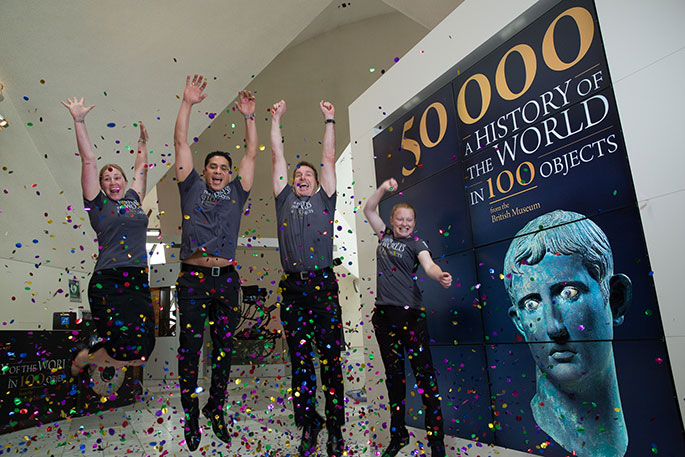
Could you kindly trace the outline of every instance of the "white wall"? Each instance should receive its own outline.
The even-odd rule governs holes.
[[[682,87],[682,76],[685,72],[685,33],[680,23],[685,14],[685,3],[680,0],[666,0],[652,3],[633,0],[596,0],[600,24],[637,192],[667,341],[682,412],[685,408],[685,318],[681,303],[681,259],[685,258],[685,243],[681,242],[685,220],[685,182],[680,175],[685,166],[685,159],[679,141],[679,130],[685,122],[682,108],[685,104],[685,92]],[[374,127],[385,120],[378,107],[391,114],[467,55],[534,4],[531,0],[467,0],[411,50],[387,73],[350,106],[350,135],[355,173],[355,200],[368,198],[375,183],[372,141]],[[368,291],[375,288],[375,256],[371,231],[363,229],[363,214],[357,213],[358,249],[363,308],[362,314],[367,320],[374,303]],[[386,393],[374,372],[383,371],[373,337],[367,341],[367,386],[369,400]]]
[[[638,199],[669,353],[682,415],[685,410],[685,312],[682,306],[682,260],[685,256],[685,244],[682,237],[685,224],[685,181],[682,176],[685,160],[682,150],[680,135],[684,122],[685,91],[682,84],[685,67],[685,31],[682,26],[682,20],[685,16],[685,2],[678,0],[662,0],[653,3],[613,0],[596,0],[600,24]]]
[[[10,100],[9,88],[5,88],[0,104],[0,112],[11,124],[0,132],[0,322],[3,330],[52,329],[52,312],[76,309],[81,305],[88,309],[85,291],[94,260],[89,257],[97,248],[82,204],[69,203],[63,196],[63,186],[80,183],[57,183],[43,156],[32,141],[28,131],[31,127],[24,125],[18,111]],[[79,279],[83,303],[69,303],[68,279]],[[80,167],[80,160],[69,151],[64,159]]]

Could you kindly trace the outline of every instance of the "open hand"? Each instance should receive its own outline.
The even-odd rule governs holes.
[[[67,102],[61,100],[61,104],[67,108],[75,121],[83,121],[88,112],[93,109],[95,105],[84,106],[84,96],[79,101],[77,97],[75,97],[72,99],[67,98]]]
[[[192,82],[190,75],[187,75],[186,81],[186,85],[183,96],[183,100],[193,105],[199,103],[207,97],[207,94],[203,93],[204,89],[206,88],[207,82],[202,75],[195,74],[192,79]]]
[[[254,115],[256,103],[255,101],[255,97],[251,91],[242,90],[238,92],[238,98],[235,105],[239,112],[245,116],[249,116]]]

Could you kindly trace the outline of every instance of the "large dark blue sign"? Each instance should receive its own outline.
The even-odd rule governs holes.
[[[438,373],[447,433],[547,456],[606,456],[685,455],[682,424],[663,338],[663,329],[620,121],[593,2],[589,0],[561,1],[487,55],[469,59],[476,62],[373,138],[377,184],[393,176],[399,183],[397,192],[382,199],[378,211],[387,224],[392,205],[407,200],[417,209],[417,234],[428,242],[436,262],[454,277],[454,285],[446,291],[422,273],[418,275],[428,313],[433,357]],[[422,427],[420,397],[413,392],[414,379],[408,375],[408,421]]]

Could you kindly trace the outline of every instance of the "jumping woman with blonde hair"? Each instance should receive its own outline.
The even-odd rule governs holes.
[[[78,149],[81,160],[81,181],[84,203],[92,228],[96,232],[99,249],[96,265],[88,289],[88,294],[95,330],[87,347],[77,352],[71,368],[72,376],[90,366],[90,371],[106,379],[106,373],[127,366],[140,366],[148,359],[155,345],[154,326],[155,322],[148,278],[148,259],[146,247],[146,234],[148,219],[141,206],[144,197],[147,179],[147,130],[141,121],[132,182],[129,190],[125,172],[120,166],[113,164],[104,165],[98,173],[97,161],[92,149],[85,123],[85,117],[95,106],[84,106],[84,99],[75,98],[60,102],[69,110],[73,117]]]
[[[364,206],[364,214],[379,239],[377,250],[377,289],[374,314],[372,321],[386,373],[386,383],[391,414],[391,440],[381,457],[394,457],[409,441],[409,434],[405,424],[406,377],[404,367],[405,351],[409,358],[425,408],[425,426],[433,457],[445,457],[443,422],[438,385],[430,351],[426,312],[415,276],[420,263],[426,275],[446,288],[451,287],[452,279],[450,273],[445,272],[432,260],[431,253],[425,241],[415,236],[416,215],[413,207],[408,203],[398,203],[392,208],[389,229],[377,213],[378,204],[385,193],[397,191],[397,181],[391,178],[385,181],[372,195]]]

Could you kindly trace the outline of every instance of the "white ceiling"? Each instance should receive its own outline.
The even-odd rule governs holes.
[[[302,31],[289,45],[290,47],[295,46],[307,40],[328,32],[344,25],[373,17],[395,12],[396,10],[388,5],[382,0],[358,0],[353,2],[344,1],[331,1],[329,5],[315,18]]]

